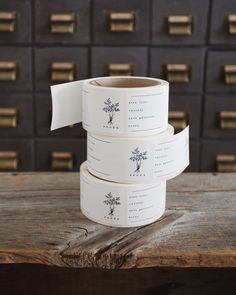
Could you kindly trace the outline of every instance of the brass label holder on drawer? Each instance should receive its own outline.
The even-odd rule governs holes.
[[[68,170],[68,171],[73,169],[74,165],[74,160],[73,153],[69,152],[52,152],[51,155],[51,169],[54,170]]]
[[[0,151],[0,170],[17,170],[19,165],[19,156],[18,152],[14,151]]]
[[[236,65],[224,65],[224,80],[226,84],[236,84]]]
[[[63,14],[51,14],[50,17],[50,27],[51,33],[68,34],[72,34],[75,32],[76,28],[76,15],[73,13],[65,13]]]
[[[193,16],[189,15],[173,15],[167,17],[168,27],[168,31],[169,35],[191,35],[193,31]]]
[[[16,28],[16,13],[14,12],[0,12],[0,32],[14,32]]]
[[[52,82],[69,82],[74,80],[75,78],[75,64],[72,62],[52,62],[51,65],[51,77],[50,77]]]
[[[109,27],[111,32],[133,32],[135,27],[135,12],[131,11],[132,12],[110,12],[109,15]]]
[[[17,77],[17,64],[16,62],[8,61],[0,61],[0,81],[15,81]]]
[[[130,64],[120,63],[112,63],[107,65],[107,71],[109,76],[130,76],[134,74],[134,65]]]
[[[166,79],[170,82],[175,83],[189,83],[190,81],[191,68],[190,65],[184,64],[166,64],[164,67]]]
[[[236,155],[228,154],[220,154],[216,156],[216,160],[217,172],[236,172]]]
[[[188,123],[188,114],[186,112],[182,111],[170,111],[169,114],[169,123],[173,126],[176,131],[178,131],[182,130],[187,127]]]
[[[236,34],[236,14],[229,14],[227,15],[228,29],[228,33],[231,34]]]
[[[8,127],[12,127],[13,128],[17,127],[18,116],[18,112],[17,109],[11,108],[0,108],[0,128]]]
[[[223,129],[236,129],[236,111],[220,111],[219,114],[220,124],[220,128]]]

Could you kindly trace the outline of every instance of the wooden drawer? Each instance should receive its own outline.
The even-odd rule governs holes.
[[[236,142],[235,140],[233,141],[205,141],[203,144],[201,162],[201,171],[207,171],[230,172],[236,172]]]
[[[234,95],[230,95],[218,96],[209,95],[205,97],[204,120],[204,124],[203,133],[204,137],[209,138],[222,138],[229,139],[236,138],[236,101]]]
[[[93,47],[92,50],[92,76],[99,76],[122,75],[128,75],[147,76],[148,51],[146,47]]]
[[[164,0],[153,0],[152,19],[152,40],[153,44],[158,45],[185,45],[196,45],[205,44],[206,40],[208,12],[209,1],[205,0],[197,0],[199,1],[191,0]]]
[[[40,136],[47,136],[54,137],[52,136],[69,137],[86,137],[86,133],[84,129],[82,128],[82,124],[76,124],[69,127],[60,128],[60,129],[52,131],[50,131],[51,120],[52,110],[51,102],[51,98],[50,94],[36,94],[36,125],[37,135]]]
[[[72,1],[74,0],[57,0],[56,3],[54,1],[40,0],[35,0],[35,39],[37,43],[66,44],[88,44],[90,41],[90,1],[88,0]]]
[[[29,171],[33,170],[33,144],[32,140],[15,139],[11,139],[7,138],[9,139],[1,139],[0,144],[0,172],[3,171]]]
[[[1,91],[11,92],[15,91],[32,90],[32,83],[31,76],[32,78],[31,63],[31,49],[27,47],[0,47],[0,87]]]
[[[86,160],[86,139],[77,139],[73,140],[69,139],[55,139],[51,140],[43,139],[38,139],[36,142],[36,170],[41,171],[79,171],[80,164]]]
[[[220,50],[222,51],[209,51],[208,54],[207,60],[206,83],[206,91],[209,93],[236,93],[236,51],[226,51]]]
[[[101,0],[93,2],[93,40],[95,44],[114,44],[118,45],[125,44],[147,44],[149,41],[149,1],[137,0],[118,1],[116,0]]]
[[[194,141],[190,141],[190,164],[185,171],[186,172],[199,172],[200,168],[200,142]]]
[[[49,91],[50,85],[68,82],[76,80],[84,79],[88,77],[88,52],[87,48],[63,48],[55,47],[53,48],[39,48],[35,49],[35,82],[37,90],[45,91]]]
[[[175,95],[171,94],[170,96],[169,111],[170,109],[169,116],[169,123],[174,126],[175,130],[179,131],[183,129],[188,125],[190,125],[190,138],[197,138],[200,136],[201,112],[202,98],[198,95]]]
[[[33,118],[33,103],[31,95],[23,94],[0,94],[0,137],[5,137],[18,136],[25,137],[33,135],[33,125],[34,127]]]
[[[0,44],[18,43],[22,43],[31,42],[31,0],[8,0],[6,1],[1,1],[0,6]]]
[[[225,1],[219,0],[215,0],[213,1],[212,2],[211,23],[210,32],[210,42],[211,44],[234,45],[236,44],[236,5],[235,0],[229,0]]]
[[[170,82],[170,92],[193,93],[200,93],[202,90],[203,79],[204,65],[204,60],[205,50],[202,48],[178,48],[178,51],[174,48],[151,48],[151,59],[150,63],[151,72],[151,76],[165,79]]]

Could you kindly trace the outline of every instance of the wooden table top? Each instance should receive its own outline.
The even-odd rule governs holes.
[[[152,224],[137,228],[115,228],[99,225],[87,219],[81,212],[79,206],[79,173],[0,173],[0,263],[34,263],[57,266],[82,268],[86,267],[114,269],[121,268],[168,267],[236,267],[236,174],[185,173],[168,182],[167,189],[167,207],[165,215],[158,221]]]

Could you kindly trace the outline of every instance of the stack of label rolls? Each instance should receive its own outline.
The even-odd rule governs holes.
[[[121,76],[123,77],[104,77],[72,82],[51,86],[53,112],[51,130],[77,123],[82,122],[84,128],[87,132],[87,161],[80,166],[80,191],[81,209],[84,215],[94,221],[105,225],[119,227],[131,227],[142,226],[154,222],[162,216],[165,210],[166,198],[166,181],[180,174],[189,165],[189,127],[174,135],[174,129],[168,123],[169,85],[167,81],[153,78]]]

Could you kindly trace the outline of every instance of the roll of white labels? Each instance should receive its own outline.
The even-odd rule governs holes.
[[[88,133],[87,150],[87,164],[89,172],[96,176],[107,180],[124,183],[151,183],[159,181],[167,180],[176,176],[182,172],[189,164],[189,128],[187,127],[181,132],[173,136],[174,131],[173,127],[169,125],[169,128],[165,131],[156,135],[138,138],[128,138],[106,137]]]
[[[155,221],[162,216],[165,210],[166,194],[166,182],[164,181],[151,184],[124,184],[111,182],[102,180],[91,175],[88,171],[85,162],[80,166],[80,197],[81,209],[84,215],[93,221],[110,226],[125,227],[133,227],[148,224]]]
[[[91,133],[110,136],[132,137],[156,134],[166,130],[168,126],[168,111],[169,85],[167,81],[152,78],[134,77],[104,77],[78,81],[51,86],[52,100],[53,105],[51,130],[71,125],[82,121],[84,129]]]

